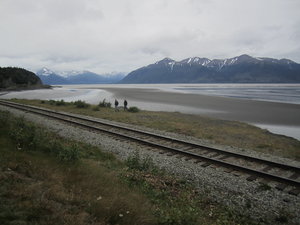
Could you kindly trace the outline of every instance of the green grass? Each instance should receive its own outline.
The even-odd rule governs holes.
[[[25,100],[13,100],[20,103],[35,105],[57,110],[92,116],[109,120],[127,123],[156,129],[166,131],[192,136],[209,141],[209,142],[221,145],[237,147],[270,154],[293,159],[300,161],[300,141],[286,136],[273,134],[263,129],[241,122],[229,121],[194,115],[166,112],[156,112],[140,110],[136,113],[129,113],[131,112],[121,110],[116,112],[111,107],[101,107],[94,111],[94,107],[84,108],[78,108],[73,104],[68,103],[63,105],[57,105],[55,101]]]
[[[95,147],[78,142],[71,141],[60,137],[44,128],[35,125],[21,118],[15,118],[10,113],[0,111],[0,225],[13,224],[70,224],[74,225],[89,224],[142,224],[181,225],[190,224],[254,224],[250,219],[236,214],[212,201],[205,196],[200,195],[197,189],[191,184],[168,175],[154,166],[150,158],[141,159],[138,153],[133,155],[124,163],[119,161],[111,154],[105,153]],[[78,157],[66,160],[62,159],[58,152],[65,151],[64,148],[71,148],[76,145]],[[37,142],[36,137],[43,141]],[[55,139],[56,145],[51,144]],[[20,130],[17,136],[16,130]],[[55,150],[51,149],[60,146]]]

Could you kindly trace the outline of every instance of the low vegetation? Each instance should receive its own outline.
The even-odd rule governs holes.
[[[300,160],[300,141],[286,136],[273,134],[265,130],[242,122],[221,120],[197,115],[192,115],[179,113],[163,112],[154,112],[141,110],[135,107],[130,107],[128,111],[121,110],[116,113],[112,107],[100,107],[95,110],[94,107],[82,108],[78,108],[74,107],[74,103],[68,103],[65,105],[58,105],[51,103],[53,100],[42,102],[38,100],[13,100],[20,103],[36,105],[58,110],[92,116],[115,121],[147,127],[170,132],[173,132],[202,139],[213,144],[236,147],[275,155],[293,159]],[[137,112],[139,113],[130,113],[127,111]]]
[[[128,111],[131,112],[135,113],[140,112],[140,109],[137,107],[129,107]]]
[[[253,224],[250,219],[240,216],[221,206],[217,205],[204,196],[200,195],[193,185],[183,180],[179,180],[169,176],[154,166],[150,158],[141,159],[138,152],[130,157],[125,163],[118,161],[112,154],[104,153],[98,148],[82,143],[64,139],[45,129],[26,121],[22,118],[15,118],[7,112],[0,112],[0,224],[39,224],[43,225],[54,224],[70,224],[74,225],[89,224],[138,224],[182,225],[205,224]]]
[[[98,104],[99,107],[110,108],[111,107],[111,103],[110,102],[106,102],[106,99],[105,99]]]

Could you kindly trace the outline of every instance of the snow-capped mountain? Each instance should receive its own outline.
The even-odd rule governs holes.
[[[36,74],[43,75],[44,76],[48,76],[52,74],[55,74],[55,72],[45,67],[43,67],[43,68],[37,71]]]
[[[119,81],[124,78],[125,74],[120,73],[100,75],[89,71],[53,71],[49,69],[44,67],[36,72],[36,74],[40,77],[44,84],[51,84],[49,85],[58,84],[94,84],[111,83],[115,83]]]
[[[300,83],[300,64],[299,64],[287,59],[277,59],[261,57],[252,57],[246,54],[228,59],[212,59],[196,57],[193,57],[178,61],[168,58],[162,60],[136,70],[128,74],[120,83],[282,83]]]

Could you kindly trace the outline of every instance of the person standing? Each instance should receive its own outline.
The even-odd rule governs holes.
[[[127,111],[127,107],[128,103],[126,99],[124,101],[124,111]]]
[[[117,99],[115,99],[115,111],[118,111],[118,107],[119,101],[118,103]]]

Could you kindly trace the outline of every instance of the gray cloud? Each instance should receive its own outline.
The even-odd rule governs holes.
[[[219,58],[231,57],[245,53],[257,56],[264,56],[280,58],[289,58],[300,63],[300,44],[299,40],[300,28],[300,0],[253,0],[249,1],[231,0],[154,0],[150,1],[142,0],[41,0],[0,0],[0,66],[19,66],[34,70],[44,66],[55,69],[61,69],[90,70],[101,73],[115,71],[127,72],[156,61],[164,57],[169,57],[179,60],[192,56]]]

